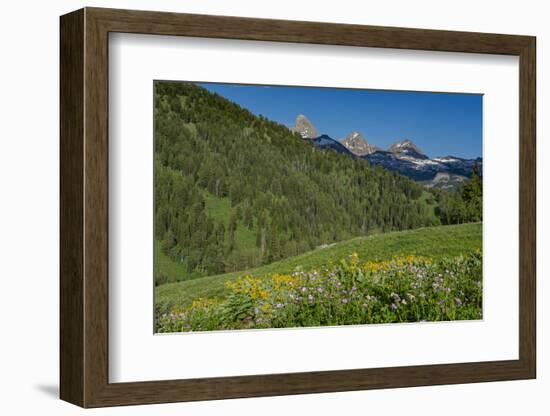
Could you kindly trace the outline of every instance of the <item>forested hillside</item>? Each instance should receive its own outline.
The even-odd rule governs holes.
[[[183,266],[192,278],[255,267],[311,250],[318,246],[376,232],[409,229],[439,224],[440,220],[435,214],[435,198],[426,198],[426,192],[422,186],[403,176],[332,151],[322,151],[312,146],[285,126],[255,115],[222,97],[194,84],[162,81],[155,83],[155,235],[162,253]],[[156,275],[157,284],[168,280],[168,276]]]
[[[467,222],[473,222],[482,221],[483,217],[483,183],[480,170],[477,165],[474,165],[471,178],[463,182],[459,190],[455,192],[450,192],[440,189],[431,189],[437,202],[436,212],[442,224],[459,224]]]

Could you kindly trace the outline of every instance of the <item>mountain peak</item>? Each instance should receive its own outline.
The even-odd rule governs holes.
[[[397,142],[390,146],[389,151],[393,153],[399,154],[403,154],[419,158],[427,158],[411,139],[405,139]]]
[[[418,151],[420,151],[419,150],[413,141],[409,139],[403,139],[405,140],[398,141],[391,145],[389,150],[395,153],[399,153],[401,151],[412,148]]]
[[[304,139],[307,138],[311,139],[319,136],[316,129],[309,119],[303,114],[299,114],[296,118],[295,124],[296,125],[289,130],[299,133]]]
[[[357,131],[354,131],[348,135],[342,142],[345,147],[353,153],[358,156],[363,156],[374,152],[379,149],[375,146],[369,144],[364,138],[361,133]]]

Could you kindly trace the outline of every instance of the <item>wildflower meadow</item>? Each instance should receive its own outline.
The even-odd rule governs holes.
[[[154,111],[154,223],[153,265],[155,333],[399,323],[429,321],[475,320],[482,318],[483,159],[482,154],[482,95],[443,94],[311,87],[209,83],[158,80],[153,83]],[[382,142],[369,144],[358,129],[363,128],[366,137],[379,137]],[[468,113],[472,123],[456,123]],[[410,108],[424,109],[411,115]],[[294,126],[287,124],[296,115]]]
[[[347,257],[319,268],[307,271],[297,271],[287,274],[272,273],[258,277],[244,275],[235,280],[225,282],[229,293],[223,298],[197,298],[187,307],[156,312],[156,331],[160,333],[221,330],[331,326],[432,321],[475,320],[482,318],[482,255],[480,250],[474,250],[458,256],[433,259],[429,257],[411,255],[397,256],[387,261],[361,261],[357,253],[352,253]]]

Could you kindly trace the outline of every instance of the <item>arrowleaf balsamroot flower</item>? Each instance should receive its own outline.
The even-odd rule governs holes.
[[[272,328],[337,325],[482,319],[482,255],[480,250],[456,257],[435,260],[414,255],[394,257],[390,260],[377,262],[369,261],[361,263],[358,253],[353,253],[345,260],[309,271],[298,271],[290,274],[276,273],[263,276],[245,275],[226,283],[227,292],[223,298],[211,299],[196,299],[187,307],[156,314],[156,328],[158,332],[175,332],[257,328]]]

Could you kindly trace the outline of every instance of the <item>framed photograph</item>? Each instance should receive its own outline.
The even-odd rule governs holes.
[[[535,171],[535,37],[91,8],[61,16],[61,211],[60,398],[83,407],[92,407],[526,379],[536,378]]]

